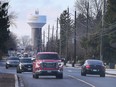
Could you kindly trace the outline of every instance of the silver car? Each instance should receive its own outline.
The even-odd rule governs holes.
[[[6,64],[6,69],[8,69],[10,67],[17,67],[19,63],[19,58],[17,57],[9,57],[8,59],[7,57]]]

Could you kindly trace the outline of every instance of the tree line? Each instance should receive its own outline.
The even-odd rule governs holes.
[[[74,61],[74,48],[76,47],[76,60],[84,61],[86,59],[91,58],[100,59],[100,53],[101,35],[101,31],[103,31],[102,34],[102,49],[103,61],[107,63],[111,62],[114,63],[115,63],[116,57],[116,45],[113,43],[116,43],[116,4],[116,0],[77,0],[75,2],[75,7],[78,14],[76,15],[76,19],[71,18],[73,13],[70,13],[69,9],[64,10],[60,15],[59,19],[60,31],[60,38],[56,40],[55,38],[50,40],[49,41],[49,42],[53,48],[52,49],[47,45],[47,49],[48,47],[51,51],[55,51],[55,49],[57,49],[56,51],[62,55],[67,61]],[[75,47],[74,45],[75,21],[76,20],[76,34],[77,32],[76,39],[76,45]],[[104,20],[104,25],[102,25],[102,21]],[[104,16],[104,19],[102,19],[103,17]],[[103,13],[104,10],[104,14]],[[56,37],[55,35],[54,37]]]
[[[10,26],[13,22],[13,18],[15,18],[15,16],[11,13],[10,15],[8,11],[9,7],[9,3],[4,1],[0,1],[0,59],[2,59],[2,56],[7,54],[8,50],[11,49],[16,49],[16,37],[9,29]]]

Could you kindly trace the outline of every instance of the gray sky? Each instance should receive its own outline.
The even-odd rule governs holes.
[[[10,27],[10,30],[16,34],[16,35],[20,37],[21,36],[27,35],[31,36],[31,27],[27,24],[28,16],[33,13],[35,13],[33,12],[37,9],[39,9],[39,14],[42,15],[46,15],[47,17],[47,22],[45,26],[43,28],[44,31],[47,31],[47,27],[49,23],[52,27],[54,25],[55,27],[56,23],[56,18],[59,17],[62,12],[69,7],[71,13],[72,12],[74,11],[74,4],[75,0],[10,0],[10,11],[14,11],[17,15],[18,18],[17,18],[15,22],[17,26],[18,27]]]

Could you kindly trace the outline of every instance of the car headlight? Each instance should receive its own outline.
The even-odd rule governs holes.
[[[7,64],[10,64],[9,60],[8,62],[7,60]]]
[[[58,62],[58,67],[63,67],[64,63],[62,62]]]
[[[41,62],[37,62],[35,66],[37,67],[35,68],[40,68],[41,67],[42,68],[43,67],[43,63]]]

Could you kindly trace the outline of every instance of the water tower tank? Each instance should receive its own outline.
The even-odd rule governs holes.
[[[35,11],[35,13],[31,15],[30,16],[28,20],[28,24],[31,26],[32,30],[32,42],[34,49],[36,49],[39,53],[41,51],[42,43],[42,28],[46,23],[46,16],[44,15],[39,15],[39,12],[37,11]]]

